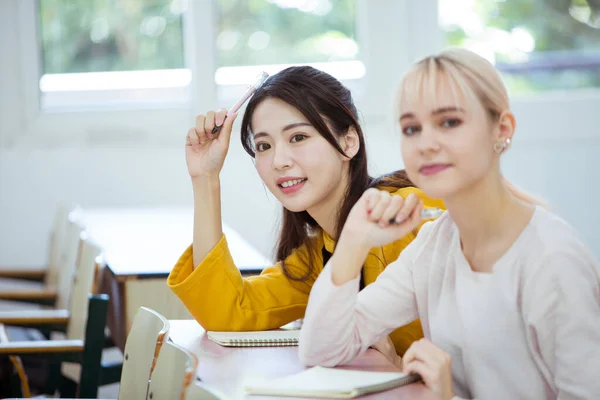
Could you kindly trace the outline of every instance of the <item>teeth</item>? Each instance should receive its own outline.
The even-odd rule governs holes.
[[[294,185],[298,184],[304,181],[304,179],[295,179],[297,180],[292,180],[281,183],[280,186],[282,186],[284,188],[290,187]]]

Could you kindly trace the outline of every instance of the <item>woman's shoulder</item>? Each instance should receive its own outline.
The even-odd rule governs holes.
[[[549,259],[563,255],[572,255],[591,257],[591,251],[578,231],[560,216],[540,206],[536,206],[535,212],[527,228],[527,235],[522,243],[529,249],[536,248],[537,258]]]

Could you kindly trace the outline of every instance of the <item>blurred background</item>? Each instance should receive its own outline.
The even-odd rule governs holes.
[[[595,203],[600,199],[600,169],[592,156],[600,151],[600,0],[104,0],[0,0],[0,265],[40,265],[46,260],[48,234],[56,207],[62,203],[79,203],[85,208],[133,208],[192,207],[192,193],[184,158],[184,138],[197,113],[232,105],[261,69],[273,74],[291,64],[311,64],[336,76],[352,89],[364,125],[373,176],[401,168],[399,130],[394,121],[392,98],[398,78],[415,59],[450,45],[466,46],[489,59],[501,70],[510,92],[518,126],[513,146],[504,157],[503,170],[511,181],[548,201],[552,209],[577,228],[596,255],[600,257],[600,212]],[[243,152],[236,131],[222,175],[223,219],[264,256],[271,257],[280,206],[262,185],[250,157]]]

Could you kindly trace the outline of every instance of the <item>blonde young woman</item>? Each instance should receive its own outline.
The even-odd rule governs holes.
[[[448,211],[434,222],[424,224],[417,237],[374,283],[358,294],[357,287],[362,264],[369,248],[395,240],[418,225],[421,202],[398,199],[376,189],[369,189],[351,210],[331,259],[313,286],[301,334],[300,355],[305,364],[330,366],[349,362],[396,327],[420,317],[426,337],[412,345],[403,357],[404,372],[420,374],[426,386],[438,394],[438,398],[529,399],[600,399],[600,265],[572,228],[560,218],[531,201],[531,197],[508,186],[500,170],[500,157],[510,146],[515,130],[515,118],[510,111],[507,93],[498,73],[490,63],[467,50],[451,49],[419,61],[405,77],[399,88],[399,119],[402,131],[402,154],[409,178],[429,196],[443,199]]]

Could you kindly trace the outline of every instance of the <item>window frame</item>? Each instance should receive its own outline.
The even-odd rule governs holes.
[[[9,103],[20,122],[18,131],[9,132],[9,143],[52,147],[76,144],[85,145],[104,145],[141,144],[180,145],[187,130],[193,123],[196,114],[211,109],[216,109],[233,104],[243,86],[215,84],[216,60],[216,23],[217,7],[216,0],[190,0],[183,20],[185,64],[192,72],[189,103],[185,104],[131,105],[117,109],[91,109],[48,112],[40,109],[39,81],[41,60],[38,48],[36,0],[11,0],[17,11],[17,18],[9,21],[19,33],[19,42],[2,44],[9,46],[18,46],[19,59],[8,62],[18,63],[18,70],[22,73],[19,85],[23,93],[22,105],[17,101]],[[383,127],[387,132],[395,126],[393,107],[393,87],[413,61],[425,55],[439,51],[443,44],[443,33],[438,23],[438,0],[357,0],[357,34],[360,50],[360,61],[365,65],[365,75],[359,80],[342,80],[352,91],[363,121],[369,128]],[[513,108],[526,112],[547,106],[550,113],[568,110],[575,113],[573,118],[585,117],[582,113],[590,107],[600,107],[600,89],[590,89],[557,93],[547,92],[540,94],[513,97]],[[381,32],[385,32],[387,37],[381,38]]]

